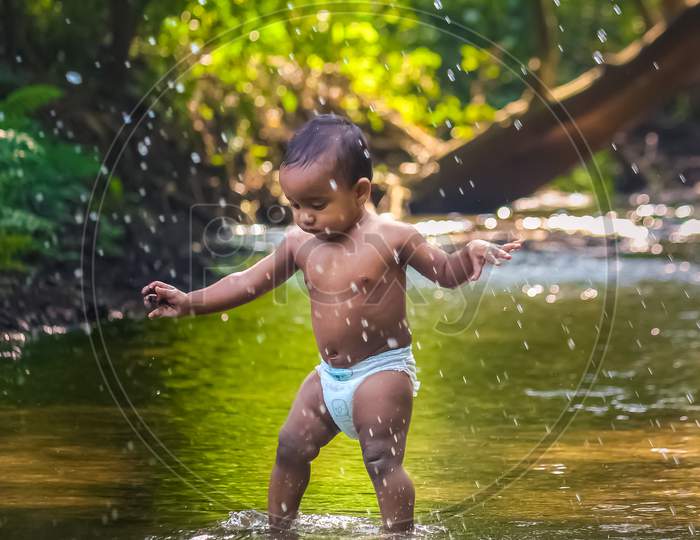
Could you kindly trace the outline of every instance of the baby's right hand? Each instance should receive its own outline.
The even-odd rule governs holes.
[[[158,281],[154,281],[143,288],[142,293],[144,297],[144,306],[151,311],[147,314],[150,319],[165,317],[179,317],[189,313],[189,298],[187,294],[168,284]]]

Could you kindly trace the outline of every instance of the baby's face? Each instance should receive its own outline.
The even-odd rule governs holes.
[[[283,167],[280,171],[280,184],[292,208],[294,221],[301,229],[320,238],[328,238],[345,232],[358,220],[362,213],[363,206],[369,194],[370,187],[368,179],[362,179],[353,186],[348,186],[346,181],[334,178],[333,169],[327,162],[320,161],[305,167]]]

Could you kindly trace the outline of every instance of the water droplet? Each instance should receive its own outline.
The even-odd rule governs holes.
[[[452,69],[448,69],[447,72],[448,77],[450,81],[454,82],[456,80],[455,75]]]
[[[148,149],[147,145],[143,142],[139,142],[138,145],[138,151],[140,155],[145,156],[148,154]]]
[[[523,126],[522,122],[518,119],[516,119],[513,124],[516,129],[517,130],[519,131],[522,127]]]
[[[613,6],[613,10],[617,16],[622,14],[622,11],[619,5],[618,4],[614,4]]]
[[[329,183],[332,190],[336,191],[337,189],[337,181],[336,183],[335,179],[330,179]]]
[[[603,29],[599,29],[597,32],[597,37],[601,43],[605,43],[603,42],[607,41],[607,34],[605,30]]]
[[[193,163],[198,164],[201,162],[201,158],[199,154],[196,152],[192,152],[190,157]]]
[[[602,53],[599,51],[595,51],[593,54],[593,58],[596,63],[598,64],[602,64],[604,61]]]
[[[65,75],[67,81],[72,84],[75,85],[80,85],[82,82],[82,75],[79,73],[75,71],[68,71]]]
[[[443,8],[443,6],[441,0],[434,0],[434,7],[439,10]]]

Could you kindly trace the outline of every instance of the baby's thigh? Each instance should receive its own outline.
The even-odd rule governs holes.
[[[296,441],[300,443],[311,444],[318,448],[328,443],[339,431],[325,407],[319,374],[314,370],[306,378],[299,389],[285,422],[280,431],[280,442],[292,444]]]
[[[411,420],[413,397],[413,387],[409,374],[399,371],[383,371],[369,376],[358,387],[353,398],[353,420],[364,453],[374,453],[387,454],[401,462],[405,448],[407,434]]]

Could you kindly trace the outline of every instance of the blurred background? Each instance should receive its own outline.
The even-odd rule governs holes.
[[[302,281],[294,279],[279,294],[233,312],[194,320],[144,322],[139,289],[155,278],[189,290],[254,262],[273,248],[292,218],[277,180],[279,163],[291,133],[317,113],[345,114],[367,133],[375,172],[372,205],[375,211],[413,222],[430,240],[450,250],[476,237],[501,242],[518,235],[526,246],[511,265],[455,292],[439,290],[410,273],[411,315],[425,382],[407,465],[417,478],[419,515],[427,516],[425,534],[526,535],[533,537],[678,537],[696,533],[700,466],[697,411],[699,327],[700,69],[700,5],[690,0],[543,0],[380,2],[299,2],[208,0],[0,0],[0,411],[4,434],[0,442],[0,537],[123,537],[252,534],[262,529],[265,489],[277,431],[299,382],[316,359]],[[345,440],[332,443],[306,501],[308,534],[375,533],[376,503],[354,446]],[[490,486],[511,467],[529,475],[501,496]],[[432,511],[468,512],[472,520],[443,522]],[[473,496],[492,501],[477,513],[463,501]],[[323,511],[346,516],[329,524],[312,518]]]

